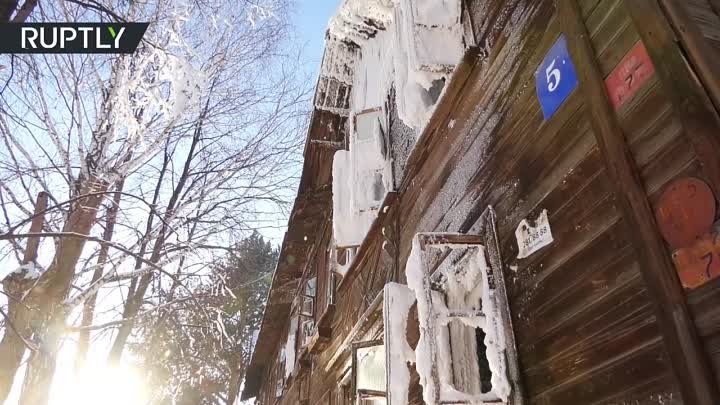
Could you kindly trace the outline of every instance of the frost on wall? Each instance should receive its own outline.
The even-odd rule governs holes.
[[[295,366],[296,352],[296,340],[298,328],[298,316],[293,316],[291,320],[286,345],[283,351],[285,359],[285,369],[284,371],[286,380],[291,375],[294,370]]]
[[[415,131],[404,123],[399,117],[395,100],[395,93],[392,89],[389,99],[388,117],[389,137],[389,155],[391,156],[392,174],[395,190],[399,187],[402,180],[406,165],[407,160],[415,144]]]
[[[507,363],[505,355],[506,340],[493,285],[488,276],[488,268],[483,249],[480,245],[437,244],[429,243],[424,245],[428,251],[451,248],[452,264],[441,266],[432,281],[426,262],[426,251],[421,246],[420,237],[444,237],[449,234],[416,234],[406,268],[408,286],[416,296],[420,329],[420,338],[415,354],[416,367],[423,390],[423,399],[429,405],[436,405],[442,402],[477,404],[489,402],[507,403],[512,389],[507,376]],[[456,388],[457,378],[453,374],[453,369],[472,370],[478,359],[473,356],[454,356],[448,337],[450,322],[458,322],[473,329],[481,329],[484,333],[485,355],[491,376],[491,389],[485,392],[465,386],[462,391]]]

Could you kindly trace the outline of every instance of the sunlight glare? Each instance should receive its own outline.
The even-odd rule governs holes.
[[[53,393],[50,400],[50,405],[143,405],[146,401],[146,390],[139,373],[136,369],[128,366],[111,367],[98,365],[99,366],[87,366],[78,376],[72,371],[64,373],[59,370],[53,385]]]

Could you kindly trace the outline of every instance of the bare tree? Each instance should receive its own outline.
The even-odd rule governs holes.
[[[108,358],[117,362],[136,327],[145,327],[143,320],[179,305],[172,291],[186,291],[182,304],[198,305],[191,292],[211,278],[210,264],[233,244],[233,236],[267,226],[277,226],[291,195],[296,174],[307,87],[297,76],[297,58],[286,49],[291,42],[286,0],[244,1],[228,14],[225,1],[160,1],[152,2],[97,2],[102,11],[69,1],[47,4],[34,11],[40,19],[51,21],[92,19],[108,11],[128,20],[152,22],[143,42],[133,56],[41,55],[17,57],[14,72],[0,98],[0,194],[4,224],[0,232],[2,267],[23,265],[23,238],[52,238],[53,245],[43,244],[35,264],[48,263],[37,278],[21,266],[14,276],[29,281],[16,291],[4,291],[16,305],[9,305],[0,348],[0,359],[13,358],[16,362],[0,364],[0,402],[5,400],[24,353],[28,350],[25,340],[38,348],[31,353],[21,396],[22,405],[46,405],[59,348],[69,331],[81,334],[77,365],[81,365],[95,334],[117,329]],[[42,231],[25,231],[34,217],[34,195],[43,191],[49,198]]]
[[[32,12],[37,5],[38,0],[26,0],[20,5],[18,0],[0,0],[0,22],[24,22]]]

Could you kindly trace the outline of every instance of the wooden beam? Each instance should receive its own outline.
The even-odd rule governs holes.
[[[357,391],[361,398],[385,398],[387,394],[383,391],[372,390],[366,389],[358,389]]]
[[[352,349],[354,350],[372,347],[380,346],[384,345],[384,340],[382,339],[374,339],[376,340],[364,341],[352,342],[351,345]]]
[[[397,192],[390,191],[386,195],[379,208],[377,216],[373,221],[366,235],[358,249],[352,263],[341,281],[337,287],[336,295],[342,295],[352,285],[354,280],[361,269],[361,265],[368,257],[372,244],[382,237],[382,229],[385,225],[389,209],[385,211],[385,207],[391,207],[397,197]]]
[[[720,60],[717,59],[718,54],[709,44],[700,31],[696,22],[692,21],[686,10],[688,5],[686,1],[668,0],[658,0],[668,17],[669,21],[674,27],[677,35],[699,75],[716,109],[720,111],[720,81],[717,80],[720,73]],[[631,7],[639,8],[643,6],[641,2],[630,1],[630,3],[639,3]],[[645,17],[652,16],[652,13],[644,16]],[[637,17],[637,14],[631,14]]]
[[[347,335],[341,344],[325,366],[325,371],[331,370],[330,369],[344,352],[352,349],[351,345],[357,336],[364,332],[368,325],[375,321],[377,317],[382,316],[384,297],[384,290],[381,290],[374,298],[369,306],[355,323],[354,327],[352,329]]]
[[[463,234],[428,233],[418,234],[421,249],[424,250],[428,247],[431,247],[435,245],[448,245],[449,248],[453,245],[460,245],[457,247],[468,247],[465,245],[483,245],[484,241],[482,237],[477,235]]]
[[[683,54],[681,49],[675,40],[674,33],[656,0],[624,0],[625,5],[651,58],[665,94],[671,102],[674,111],[679,118],[696,154],[702,163],[702,169],[716,196],[720,196],[720,131],[720,121],[714,106]],[[718,70],[707,72],[700,70],[701,77],[705,76],[703,81],[712,95],[717,91],[720,98],[720,85],[717,81]],[[699,52],[704,53],[697,40],[687,42],[693,35],[686,33],[679,37],[685,37],[685,44],[691,55]],[[692,26],[685,22],[677,29],[684,30]],[[677,10],[681,4],[676,4],[670,8],[680,15]],[[708,67],[696,64],[697,68],[712,69]],[[662,3],[681,3],[676,0]],[[713,56],[713,51],[705,56]],[[681,20],[687,17],[677,16]]]
[[[628,233],[638,256],[643,279],[653,301],[658,322],[675,376],[686,404],[709,405],[720,403],[720,397],[714,384],[708,360],[698,337],[687,306],[683,290],[655,222],[653,213],[621,128],[606,94],[603,78],[597,64],[590,35],[584,22],[576,0],[556,0],[557,8],[561,24],[567,35],[569,50],[578,71],[579,89],[590,115],[593,131],[603,158],[608,176],[616,187],[615,194],[621,204]]]

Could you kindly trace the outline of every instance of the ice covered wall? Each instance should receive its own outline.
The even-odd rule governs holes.
[[[389,89],[392,85],[394,79],[393,75],[394,69],[393,61],[394,43],[395,38],[393,31],[383,30],[378,30],[374,38],[366,40],[360,49],[358,59],[355,65],[355,76],[353,76],[351,106],[355,113],[371,108],[385,106]]]
[[[406,404],[408,400],[410,377],[408,364],[415,364],[415,353],[408,343],[406,334],[409,312],[415,301],[415,295],[407,286],[392,282],[385,285],[384,290],[384,333],[386,348],[386,360],[388,372],[387,380],[388,384],[387,390],[388,404]]]
[[[321,70],[321,80],[343,70],[337,66],[344,63],[352,66],[352,101],[349,107],[351,113],[384,104],[390,91],[394,87],[397,93],[398,113],[403,122],[419,133],[425,125],[437,101],[437,97],[433,97],[431,88],[449,77],[456,64],[460,61],[465,49],[461,21],[461,0],[345,0],[329,24],[326,45],[326,54],[336,54],[335,47],[347,47],[347,43],[357,45],[357,52],[352,58],[324,60]]]
[[[291,321],[285,348],[283,348],[286,363],[285,364],[285,380],[291,375],[295,368],[296,352],[295,353],[296,344],[296,340],[298,325],[298,320],[297,316],[293,316]]]
[[[315,98],[315,107],[349,117],[349,151],[337,151],[333,165],[334,233],[337,246],[359,246],[377,213],[377,205],[383,198],[374,198],[371,205],[367,203],[367,196],[382,188],[382,197],[395,187],[393,157],[390,153],[391,143],[389,112],[395,113],[404,126],[411,129],[415,137],[422,131],[434,109],[445,82],[464,53],[463,31],[460,19],[461,0],[344,0],[328,27],[325,52]],[[361,124],[371,110],[377,110],[378,117],[371,132]]]
[[[377,214],[377,210],[363,209],[359,203],[367,198],[358,196],[359,187],[355,187],[358,183],[358,175],[368,171],[367,167],[368,163],[357,157],[350,151],[339,150],[335,153],[333,164],[333,181],[332,185],[333,193],[333,236],[338,247],[352,247],[360,245]]]
[[[397,94],[397,103],[399,116],[407,125],[413,127],[418,133],[422,131],[434,109],[437,99],[430,90],[437,81],[446,80],[462,57],[465,49],[460,15],[461,5],[459,0],[397,0],[395,19],[396,49],[394,53],[395,83]]]

